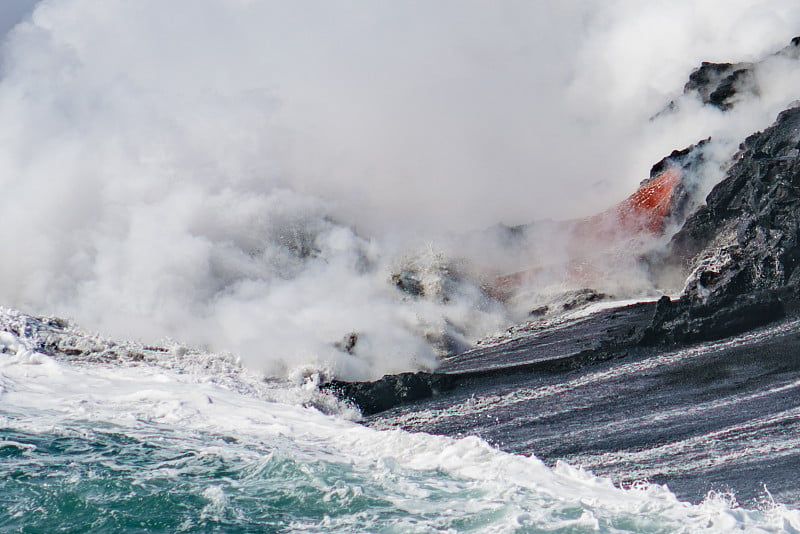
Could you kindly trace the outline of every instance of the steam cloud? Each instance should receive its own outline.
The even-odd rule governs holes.
[[[800,88],[797,64],[775,58],[762,69],[760,96],[725,114],[678,95],[690,71],[702,61],[753,61],[786,45],[800,30],[800,7],[795,0],[644,3],[636,1],[546,2],[255,2],[244,0],[42,0],[28,17],[32,2],[6,0],[0,10],[0,30],[24,16],[3,40],[0,87],[0,239],[5,253],[0,268],[0,302],[38,313],[61,314],[106,334],[155,341],[165,337],[238,354],[252,367],[277,376],[305,366],[326,367],[344,378],[376,378],[380,374],[436,365],[426,335],[454,325],[468,339],[503,326],[506,313],[467,283],[448,302],[404,298],[387,282],[392,267],[410,250],[432,249],[429,265],[437,265],[436,250],[447,248],[448,236],[494,225],[589,215],[627,196],[662,155],[712,135],[720,159],[730,156],[743,134],[767,126]],[[362,334],[352,355],[332,345],[350,331]],[[462,252],[484,266],[492,263],[479,248]],[[648,120],[677,98],[677,111]]]

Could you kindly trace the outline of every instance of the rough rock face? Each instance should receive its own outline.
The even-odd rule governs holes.
[[[691,74],[684,88],[684,94],[694,94],[705,104],[714,106],[723,111],[731,110],[742,97],[758,95],[760,91],[759,82],[759,70],[764,61],[776,57],[781,57],[793,59],[800,59],[800,37],[795,37],[788,46],[783,49],[759,62],[721,63],[703,62],[700,67]]]
[[[800,106],[783,112],[771,127],[747,138],[725,178],[708,196],[705,204],[689,217],[680,231],[673,237],[668,254],[673,265],[680,263],[693,265],[681,299],[674,303],[663,302],[649,339],[669,342],[719,338],[779,318],[787,306],[795,307],[800,296],[800,149]]]
[[[734,106],[734,97],[739,93],[757,93],[756,82],[753,70],[754,63],[740,63],[736,64],[703,62],[700,68],[693,72],[684,88],[686,94],[696,93],[703,103],[712,105],[724,111]]]
[[[724,181],[714,188],[707,198],[706,204],[689,218],[680,232],[674,237],[671,248],[676,257],[685,258],[706,248],[690,278],[686,293],[693,298],[700,299],[732,292],[745,292],[763,289],[776,289],[788,285],[797,286],[800,276],[797,269],[800,258],[799,226],[800,206],[800,106],[783,112],[773,126],[748,138]]]

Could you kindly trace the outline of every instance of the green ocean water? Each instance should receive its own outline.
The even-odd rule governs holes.
[[[621,489],[610,480],[566,464],[547,465],[536,458],[502,452],[475,436],[456,438],[390,429],[380,430],[361,425],[354,409],[320,393],[312,383],[265,380],[227,358],[208,354],[152,351],[152,360],[95,361],[38,352],[34,330],[22,337],[10,331],[29,331],[12,316],[0,343],[0,532],[239,532],[548,533],[800,532],[800,512],[770,502],[759,509],[743,509],[728,497],[711,495],[699,505],[681,502],[667,487],[643,483]]]
[[[494,524],[508,512],[505,502],[481,502],[484,491],[436,472],[392,473],[390,469],[364,471],[347,464],[299,457],[277,442],[257,450],[238,451],[233,437],[207,435],[196,439],[178,438],[166,428],[147,436],[131,437],[111,427],[99,429],[75,426],[58,432],[34,433],[2,429],[0,446],[0,500],[3,510],[0,527],[6,531],[32,532],[255,532],[378,531],[395,532],[452,530],[480,532]],[[581,509],[562,509],[557,519],[569,521],[580,518]]]
[[[0,531],[7,532],[437,532],[623,532],[660,533],[706,531],[725,532],[726,525],[742,531],[777,532],[782,528],[761,529],[758,519],[729,510],[715,517],[713,511],[677,506],[672,510],[657,499],[637,510],[609,509],[564,489],[564,495],[456,476],[444,469],[409,469],[388,458],[364,464],[301,446],[288,436],[255,444],[251,439],[240,443],[236,436],[182,431],[155,424],[139,425],[136,430],[112,424],[75,421],[43,431],[14,429],[19,412],[0,428]]]

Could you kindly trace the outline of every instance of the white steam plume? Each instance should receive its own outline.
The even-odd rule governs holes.
[[[5,0],[0,8],[0,38],[3,38],[8,32],[13,27],[30,13],[38,0]]]
[[[593,213],[626,196],[665,153],[721,131],[763,128],[795,89],[780,84],[787,69],[776,68],[768,105],[753,105],[728,115],[696,106],[651,123],[647,120],[678,94],[690,71],[703,60],[750,60],[782,47],[800,30],[800,7],[794,1],[632,2],[262,2],[241,0],[45,0],[4,39],[0,85],[0,240],[6,255],[0,266],[0,302],[36,312],[63,314],[107,334],[156,340],[164,336],[241,355],[249,365],[277,375],[302,365],[327,366],[343,378],[363,378],[436,364],[424,334],[454,326],[468,338],[497,328],[506,318],[469,283],[448,303],[403,299],[388,281],[391,266],[409,247],[442,239],[443,233]],[[362,335],[351,355],[332,344],[351,331]],[[15,16],[4,2],[0,23]]]

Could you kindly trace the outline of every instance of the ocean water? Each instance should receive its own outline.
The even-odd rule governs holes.
[[[394,430],[374,430],[358,424],[355,410],[319,395],[312,383],[266,382],[227,357],[182,350],[157,351],[130,344],[128,354],[145,354],[115,362],[89,361],[64,354],[48,355],[35,351],[35,332],[28,328],[29,336],[0,333],[0,530],[10,532],[567,532],[798,532],[800,513],[771,502],[756,510],[740,509],[729,496],[711,495],[697,506],[679,501],[666,487],[641,483],[624,489],[564,462],[550,468],[535,458],[500,452],[474,436],[458,439]],[[18,321],[25,316],[14,313],[5,317]]]

